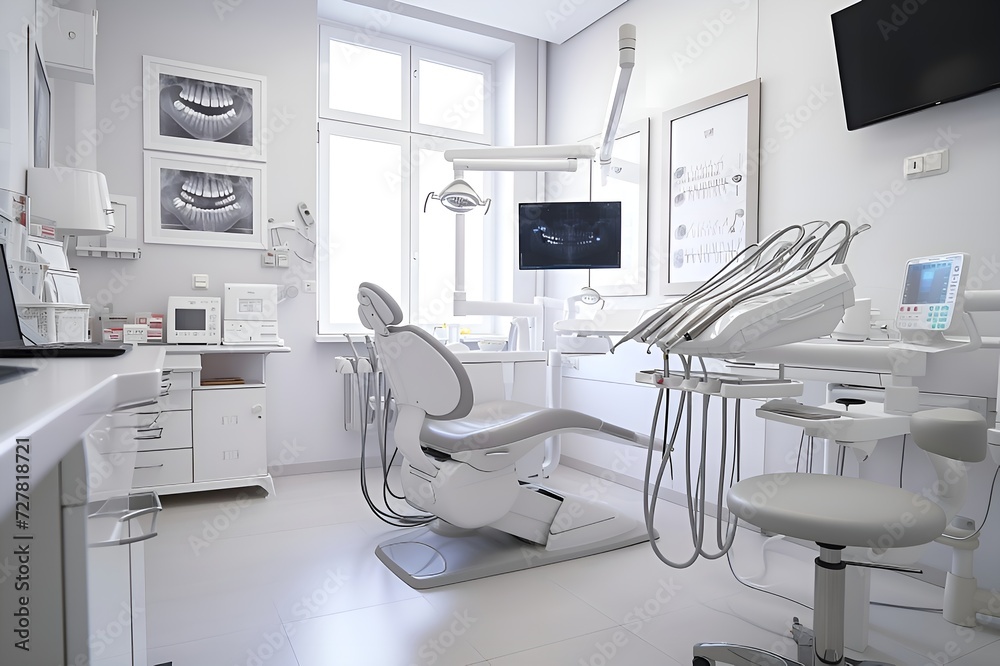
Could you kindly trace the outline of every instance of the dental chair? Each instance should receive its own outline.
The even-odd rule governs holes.
[[[511,401],[475,402],[470,378],[456,356],[422,328],[401,324],[404,315],[395,300],[377,284],[361,283],[358,295],[360,321],[373,332],[379,365],[386,377],[396,405],[395,443],[403,457],[400,474],[405,499],[412,507],[437,517],[430,525],[410,530],[377,546],[376,554],[385,565],[412,588],[424,589],[585,556],[647,541],[650,537],[645,525],[621,514],[610,506],[561,493],[518,480],[514,464],[544,440],[558,433],[577,432],[646,448],[649,438],[573,410],[542,408]]]
[[[806,629],[795,620],[791,632],[798,646],[797,661],[757,648],[725,643],[700,643],[694,647],[693,665],[707,666],[719,663],[740,666],[810,666],[852,664],[876,666],[885,662],[859,661],[844,657],[845,589],[845,567],[851,565],[899,570],[899,567],[867,562],[847,562],[840,556],[845,547],[901,548],[926,544],[941,536],[950,517],[937,503],[909,491],[864,480],[824,474],[780,473],[752,477],[736,483],[727,494],[727,506],[734,515],[766,532],[816,542],[820,552],[815,562],[814,611],[814,630]],[[910,416],[910,429],[914,442],[929,455],[945,489],[955,481],[944,481],[955,462],[980,462],[986,457],[987,426],[984,417],[968,409],[942,408],[917,412]]]

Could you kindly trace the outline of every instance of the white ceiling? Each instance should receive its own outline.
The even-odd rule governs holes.
[[[467,20],[554,43],[560,44],[592,24],[625,2],[627,0],[397,0],[402,3]]]

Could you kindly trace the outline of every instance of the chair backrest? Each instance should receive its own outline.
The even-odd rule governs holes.
[[[468,416],[474,401],[474,392],[467,372],[452,352],[422,328],[410,325],[397,326],[403,319],[402,309],[384,289],[371,283],[362,283],[359,288],[359,315],[363,324],[375,332],[374,340],[380,366],[386,377],[398,405],[413,405],[425,412],[428,418],[439,420],[451,420]]]

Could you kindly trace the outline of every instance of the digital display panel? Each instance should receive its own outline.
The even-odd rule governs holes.
[[[176,308],[174,318],[174,329],[178,331],[202,331],[206,330],[207,314],[205,308]]]
[[[950,281],[953,273],[953,264],[950,260],[930,263],[912,264],[907,267],[907,273],[904,286],[902,303],[907,304],[941,304],[947,302]]]
[[[523,203],[519,205],[519,269],[524,270],[579,269],[621,268],[621,225],[621,202],[547,202],[543,203]]]

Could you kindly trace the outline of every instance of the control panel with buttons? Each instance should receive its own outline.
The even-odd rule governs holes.
[[[960,253],[909,260],[907,264],[901,301],[896,314],[896,326],[899,331],[911,331],[920,330],[944,332],[951,328],[959,309],[958,300],[964,290],[965,274],[964,269],[969,255]]]

